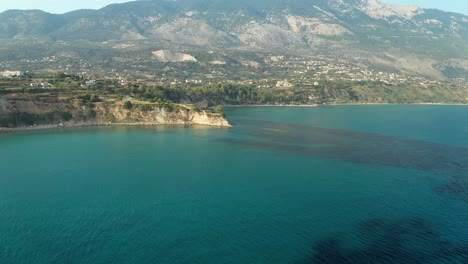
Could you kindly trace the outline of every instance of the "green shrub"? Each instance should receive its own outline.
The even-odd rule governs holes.
[[[93,102],[100,102],[101,100],[98,95],[94,94],[93,93],[90,97],[90,101]]]
[[[53,123],[55,115],[54,113],[38,114],[32,114],[24,112],[16,112],[18,113],[13,113],[0,116],[0,127],[10,127],[27,126]]]
[[[217,105],[214,109],[215,112],[220,114],[224,114],[224,110],[222,106],[221,105]]]
[[[72,115],[70,112],[63,112],[61,115],[62,120],[67,121],[71,120],[73,116]]]
[[[95,104],[91,102],[88,102],[84,104],[87,108],[94,108],[95,106]]]
[[[94,94],[77,94],[79,95],[75,95],[76,100],[77,99],[80,99],[84,101],[85,102],[100,102],[101,100],[98,95]]]
[[[152,111],[153,109],[154,108],[150,105],[145,104],[143,105],[139,105],[139,109],[144,112]]]
[[[85,113],[85,117],[88,119],[92,119],[96,117],[96,113],[93,109],[89,108],[88,108]]]
[[[133,109],[133,105],[130,101],[126,101],[123,106],[124,109],[129,110]]]

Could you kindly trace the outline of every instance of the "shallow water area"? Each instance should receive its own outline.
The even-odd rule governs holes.
[[[437,263],[468,263],[468,106],[433,106],[371,105],[366,106],[329,106],[321,108],[254,107],[226,109],[226,114],[235,127],[225,129],[169,127],[117,127],[61,129],[0,135],[0,263]]]

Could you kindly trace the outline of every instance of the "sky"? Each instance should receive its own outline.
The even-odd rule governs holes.
[[[6,0],[1,0],[0,7],[0,12],[11,9],[19,9],[23,10],[34,9],[39,9],[51,13],[57,14],[61,14],[79,9],[99,9],[113,3],[120,3],[129,2],[132,0],[14,0],[10,1]]]
[[[432,8],[459,13],[463,14],[468,15],[468,0],[381,0],[381,2],[394,3],[405,5],[414,5],[425,8]]]
[[[79,9],[98,9],[113,3],[119,3],[128,2],[131,0],[14,0],[12,1],[2,0],[0,4],[0,12],[11,9],[39,9],[51,13],[60,14]],[[382,2],[395,3],[406,5],[414,5],[426,8],[433,8],[460,13],[468,15],[468,0],[381,0]],[[228,1],[236,1],[234,0],[225,0]]]

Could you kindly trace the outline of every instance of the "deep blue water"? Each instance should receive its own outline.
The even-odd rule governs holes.
[[[151,128],[92,128],[40,131],[0,135],[0,263],[309,263],[468,263],[468,106],[410,106],[386,105],[382,106],[334,106],[319,108],[232,108],[225,112],[235,127],[227,129],[165,127]]]

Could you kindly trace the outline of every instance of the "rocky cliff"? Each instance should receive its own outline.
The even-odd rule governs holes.
[[[180,105],[176,104],[163,106],[156,104],[147,103],[141,104],[135,104],[130,108],[126,108],[123,101],[116,101],[100,102],[84,104],[78,100],[65,100],[50,98],[43,98],[37,97],[33,99],[13,97],[0,99],[0,130],[6,131],[16,129],[37,128],[59,126],[82,126],[105,125],[202,125],[222,127],[227,127],[231,126],[224,115],[207,111],[198,111],[186,105]]]
[[[96,117],[93,121],[97,124],[106,124],[113,123],[117,124],[121,123],[149,125],[167,124],[170,125],[202,125],[226,127],[231,126],[224,116],[220,114],[203,111],[197,111],[185,106],[179,105],[173,109],[155,106],[150,110],[142,110],[137,108],[130,110],[124,108],[122,104],[117,103],[111,105],[102,103],[95,106]]]

